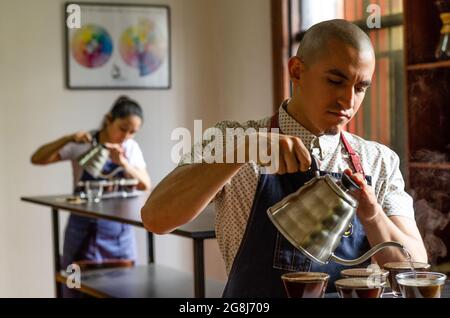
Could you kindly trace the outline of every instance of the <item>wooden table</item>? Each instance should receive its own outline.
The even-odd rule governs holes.
[[[67,200],[72,195],[58,195],[54,196],[45,196],[23,197],[20,200],[50,207],[52,212],[52,229],[53,243],[55,280],[57,297],[61,297],[61,269],[59,249],[59,210],[69,211],[68,212],[87,217],[111,220],[142,227],[144,226],[141,220],[140,211],[146,200],[147,196],[143,195],[131,198],[117,198],[105,199],[97,203],[89,202],[78,204],[69,203]],[[194,297],[205,297],[204,251],[204,240],[215,238],[214,221],[215,214],[212,206],[208,206],[195,220],[178,228],[171,233],[173,234],[193,239],[194,265]],[[145,270],[154,271],[155,264],[151,264],[154,262],[153,239],[153,234],[148,232],[148,258],[152,268]]]
[[[115,268],[87,271],[82,273],[81,285],[79,291],[94,297],[101,298],[109,297],[116,298],[189,298],[196,297],[193,285],[193,278],[191,274],[183,272],[162,265],[154,264],[140,265],[128,268]],[[206,297],[221,298],[224,287],[224,283],[209,279],[205,280],[205,293]],[[56,280],[62,284],[66,284],[69,274],[61,270],[60,274],[56,274]]]

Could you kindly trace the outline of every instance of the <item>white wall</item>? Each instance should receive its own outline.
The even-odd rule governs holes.
[[[0,101],[0,128],[0,150],[0,222],[0,255],[6,256],[0,258],[0,297],[6,295],[6,280],[7,275],[5,270],[7,262],[7,253],[6,249],[7,233],[6,234],[7,225],[5,224],[7,207],[6,208],[7,200],[6,202],[7,177],[6,172],[7,170],[5,165],[6,161],[6,155],[5,155],[7,147],[6,140],[6,130],[5,128],[7,119],[3,112],[6,109],[7,105]],[[2,72],[4,63],[6,50],[0,48],[0,72]],[[0,30],[5,29],[5,21],[0,17]],[[0,86],[0,96],[3,96],[5,91],[1,81]],[[2,12],[2,4],[0,4],[0,12]]]
[[[1,148],[0,165],[0,281],[0,296],[17,297],[53,297],[51,221],[49,209],[19,201],[19,196],[67,193],[71,191],[71,176],[69,163],[61,163],[45,167],[32,166],[29,162],[30,153],[41,144],[77,130],[97,127],[102,117],[119,94],[125,93],[139,101],[144,108],[145,124],[137,138],[144,152],[153,182],[157,183],[176,165],[170,161],[171,140],[170,133],[176,127],[193,127],[193,119],[203,119],[205,127],[225,118],[242,120],[270,115],[272,106],[270,0],[188,0],[132,1],[132,2],[167,4],[171,7],[172,85],[171,90],[153,90],[75,91],[64,88],[63,11],[64,0],[1,0],[0,5],[0,67],[1,125],[0,144]],[[186,271],[192,271],[192,241],[168,235],[156,237],[156,261]],[[225,272],[216,241],[212,240],[206,242],[206,272],[208,277],[225,280]],[[144,230],[138,230],[140,262],[145,262],[146,251]]]

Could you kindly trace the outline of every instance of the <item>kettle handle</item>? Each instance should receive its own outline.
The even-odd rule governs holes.
[[[320,176],[319,163],[317,157],[310,152],[311,162],[310,168],[309,168],[308,172],[312,172],[316,177]]]
[[[360,190],[361,188],[354,182],[352,178],[345,173],[342,173],[342,175],[341,180],[343,185],[349,190]]]
[[[360,190],[361,188],[355,183],[351,177],[344,173],[342,173],[342,175],[341,180],[343,185],[349,190]],[[319,177],[320,175],[319,165],[319,161],[315,155],[313,155],[310,151],[311,163],[310,168],[307,172],[311,172],[315,175],[313,176]]]
[[[376,245],[364,254],[358,258],[353,260],[349,260],[343,259],[337,256],[333,253],[332,255],[331,253],[330,261],[332,261],[336,263],[348,266],[352,266],[360,264],[366,261],[367,260],[380,250],[385,248],[388,247],[396,247],[400,248],[404,251],[405,251],[405,247],[401,244],[397,242],[393,241],[387,241]]]

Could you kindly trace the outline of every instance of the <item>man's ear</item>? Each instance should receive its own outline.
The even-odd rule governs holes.
[[[288,63],[288,67],[290,79],[293,83],[295,83],[299,81],[301,74],[304,70],[305,66],[303,61],[297,56],[294,56],[289,59]]]

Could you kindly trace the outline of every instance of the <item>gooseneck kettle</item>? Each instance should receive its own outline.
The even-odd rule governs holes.
[[[92,142],[91,148],[85,153],[80,156],[77,160],[78,164],[93,177],[96,178],[101,177],[107,179],[111,178],[123,169],[122,167],[118,167],[109,173],[107,174],[103,174],[102,171],[105,165],[109,158],[110,152],[106,146],[102,144],[96,142],[95,137]]]
[[[361,189],[347,174],[343,173],[341,180],[336,182],[330,175],[320,176],[317,159],[311,154],[312,162],[310,170],[314,173],[314,177],[295,192],[287,196],[267,210],[268,215],[273,224],[288,241],[310,259],[321,264],[326,264],[331,261],[344,265],[351,266],[363,263],[377,252],[386,247],[397,247],[405,250],[402,244],[392,241],[384,242],[374,246],[359,258],[351,260],[347,260],[334,255],[334,250],[339,246],[342,236],[347,229],[356,212],[358,205],[357,199],[349,191]]]

